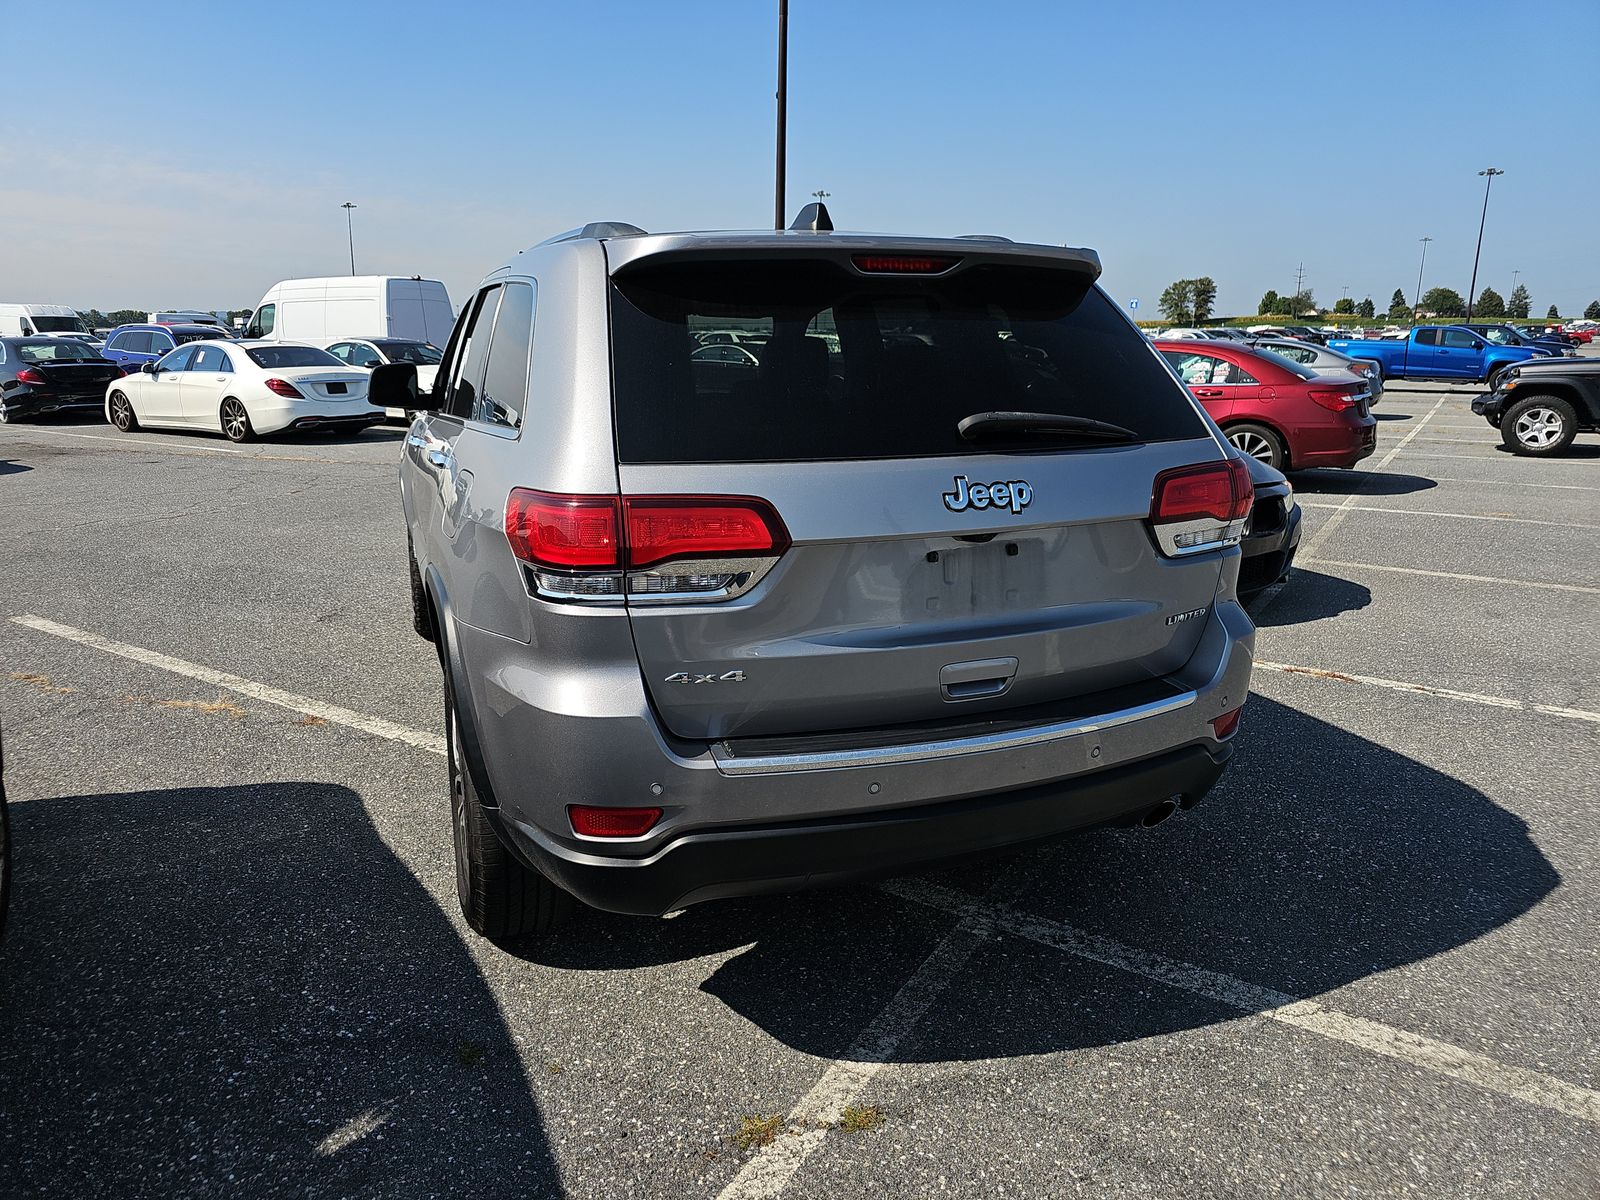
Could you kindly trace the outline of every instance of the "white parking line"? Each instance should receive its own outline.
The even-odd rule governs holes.
[[[1327,681],[1356,684],[1489,706],[1551,715],[1600,725],[1600,712],[1537,703],[1523,700],[1455,690],[1405,681],[1360,675],[1320,668],[1262,660],[1253,663],[1256,669],[1277,673],[1309,677]]]
[[[90,435],[36,427],[26,429],[27,434],[47,434],[55,436],[112,442],[124,447],[150,447],[176,453],[207,453],[244,454],[248,452],[238,449],[218,446],[190,445],[176,446],[147,439],[139,439],[126,436]]]
[[[1318,506],[1333,508],[1337,510],[1306,540],[1301,552],[1309,557],[1337,529],[1345,513],[1353,507],[1359,497],[1360,489],[1368,477],[1382,470],[1423,430],[1445,402],[1446,397],[1440,397],[1433,406],[1401,440],[1374,466],[1363,470],[1351,492],[1340,505]],[[1303,502],[1301,507],[1313,507]],[[1275,595],[1268,605],[1277,599]]]
[[[964,913],[964,920],[984,919],[998,930],[1194,994],[1231,1008],[1290,1026],[1468,1084],[1600,1126],[1600,1093],[1539,1072],[1509,1065],[1465,1049],[1363,1017],[1351,1015],[1315,1001],[1295,997],[1091,934],[1060,922],[1023,913],[917,879],[901,879],[883,885],[888,893],[944,911]]]
[[[1433,476],[1434,482],[1443,482],[1471,484],[1483,487],[1497,488],[1507,486],[1529,487],[1561,490],[1600,491],[1600,487],[1577,485],[1542,483],[1520,480],[1490,480],[1453,477]]]
[[[1575,593],[1600,595],[1600,587],[1596,587],[1431,570],[1378,564],[1326,559],[1301,559],[1300,563],[1351,569],[1398,573],[1418,576],[1449,579],[1471,582],[1518,586]]]
[[[1354,511],[1365,513],[1435,517],[1537,525],[1551,527],[1586,529],[1600,529],[1600,525],[1584,523],[1551,521],[1476,513],[1466,513],[1419,509],[1403,509],[1369,506],[1351,507],[1352,498],[1339,505],[1301,501],[1302,508],[1335,510],[1336,515]]]
[[[989,922],[977,914],[980,906],[1006,912],[1022,890],[1026,875],[1016,864],[1003,873],[984,898],[967,896],[967,905],[950,908],[960,919],[839,1059],[831,1063],[821,1078],[788,1113],[784,1132],[750,1158],[719,1195],[718,1200],[769,1200],[780,1195],[802,1163],[822,1145],[830,1128],[892,1056],[905,1036],[912,1031],[986,938]]]
[[[165,671],[184,676],[270,704],[349,728],[439,754],[447,752],[443,736],[414,729],[311,698],[291,693],[234,675],[139,647],[119,642],[30,614],[11,618],[15,624]]]

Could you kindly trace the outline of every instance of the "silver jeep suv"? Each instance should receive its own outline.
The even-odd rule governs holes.
[[[936,239],[836,233],[814,205],[790,231],[651,234],[627,225],[597,223],[539,244],[489,276],[462,311],[431,393],[394,403],[424,410],[409,429],[400,473],[418,631],[436,643],[444,675],[458,889],[469,924],[494,939],[546,929],[569,894],[600,909],[654,915],[713,898],[785,890],[889,873],[1110,822],[1154,824],[1202,799],[1224,768],[1249,682],[1253,627],[1236,600],[1238,544],[1254,493],[1247,470],[1159,356],[1098,287],[1096,253],[985,237]],[[404,364],[378,369],[372,393],[413,386]]]

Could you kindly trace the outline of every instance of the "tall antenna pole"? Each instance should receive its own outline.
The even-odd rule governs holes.
[[[1485,194],[1480,222],[1480,227],[1475,254],[1473,272],[1466,305],[1466,322],[1471,323],[1476,287],[1476,279],[1481,251],[1489,194],[1493,178],[1498,175],[1503,175],[1505,171],[1491,167],[1477,173],[1486,178]]]
[[[351,202],[346,202],[340,206],[347,212],[347,232],[349,239],[351,276],[355,276],[355,262],[353,248],[353,227],[351,211],[358,206]]]
[[[786,116],[788,0],[779,0],[776,138],[776,166],[774,216],[774,230],[782,230],[785,224],[786,196]]]
[[[1433,238],[1426,236],[1419,239],[1422,246],[1417,286],[1414,296],[1413,311],[1413,324],[1419,319],[1421,298],[1421,290],[1427,245]]]

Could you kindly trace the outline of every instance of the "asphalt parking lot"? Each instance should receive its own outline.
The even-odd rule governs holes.
[[[8,1195],[506,1195],[595,1197],[1254,1196],[1593,1197],[1600,1193],[1600,870],[1594,820],[1600,793],[1600,440],[1553,461],[1514,458],[1467,405],[1473,389],[1420,385],[1384,395],[1377,453],[1356,472],[1314,471],[1294,479],[1307,519],[1299,571],[1257,604],[1259,665],[1235,763],[1206,804],[1153,830],[1101,830],[1027,853],[871,887],[700,907],[661,921],[590,915],[511,954],[468,934],[455,906],[437,665],[410,627],[392,428],[233,447],[219,438],[137,433],[85,422],[0,429],[0,702],[17,861],[11,925],[0,955],[0,1190]]]

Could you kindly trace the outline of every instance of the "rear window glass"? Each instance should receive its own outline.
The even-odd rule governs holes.
[[[1204,436],[1206,429],[1184,393],[1107,298],[1073,271],[981,265],[942,279],[870,278],[825,261],[743,262],[664,265],[613,281],[613,350],[618,457],[628,463],[847,460],[971,454],[980,449],[960,436],[956,425],[966,416],[985,411],[1039,411],[1092,418],[1127,427],[1147,442]]]
[[[34,342],[14,343],[18,358],[25,362],[38,363],[69,361],[96,361],[100,356],[95,349],[73,339],[62,338],[46,342]]]
[[[271,369],[299,367],[341,367],[347,365],[326,351],[310,347],[285,345],[268,347],[251,347],[246,351],[252,361],[261,367]]]

